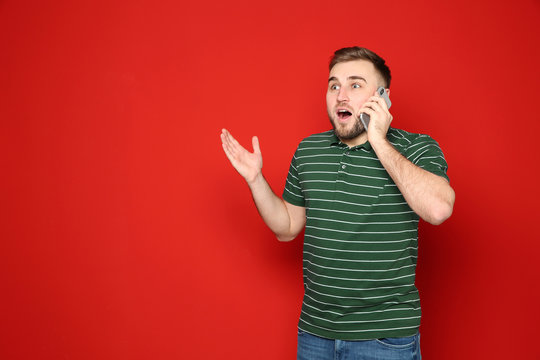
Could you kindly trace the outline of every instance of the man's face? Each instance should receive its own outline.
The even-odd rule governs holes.
[[[326,99],[328,116],[334,128],[336,135],[342,140],[350,140],[356,138],[364,131],[364,127],[359,118],[360,113],[359,110],[367,99],[375,94],[378,85],[382,83],[380,76],[371,62],[364,60],[355,60],[336,64],[330,71]]]

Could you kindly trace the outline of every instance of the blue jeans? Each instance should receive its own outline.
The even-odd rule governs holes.
[[[318,337],[299,330],[298,337],[297,360],[421,360],[420,347],[420,334],[408,337],[388,338],[360,341],[347,341],[327,339]]]

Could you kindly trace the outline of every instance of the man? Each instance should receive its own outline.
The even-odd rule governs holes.
[[[452,213],[455,195],[446,175],[447,164],[437,143],[427,135],[414,134],[389,127],[393,118],[384,99],[375,94],[380,85],[389,92],[391,76],[385,61],[367,48],[353,47],[337,50],[331,61],[326,101],[328,114],[333,130],[310,136],[300,143],[292,160],[282,199],[275,195],[262,175],[262,158],[257,137],[252,138],[254,153],[247,152],[224,128],[221,135],[224,151],[232,164],[248,183],[258,210],[264,221],[282,242],[293,240],[305,226],[303,262],[305,292],[298,330],[298,359],[420,359],[419,337],[420,305],[418,292],[414,284],[417,253],[417,233],[419,218],[436,225],[445,221]],[[360,113],[368,114],[371,120],[366,130],[360,120]]]

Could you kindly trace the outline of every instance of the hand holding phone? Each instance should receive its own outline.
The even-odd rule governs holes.
[[[377,90],[377,95],[383,98],[384,99],[389,109],[391,106],[391,102],[385,88],[380,86]],[[365,113],[361,113],[360,115],[360,119],[366,131],[367,131],[369,125],[370,119],[370,115]]]

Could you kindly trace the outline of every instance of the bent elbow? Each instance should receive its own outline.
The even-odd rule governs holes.
[[[432,213],[428,222],[434,225],[439,225],[446,221],[452,215],[454,203],[455,199],[453,191],[452,195],[449,201],[438,204],[432,211]]]
[[[439,209],[433,213],[432,217],[427,221],[433,225],[440,225],[448,219],[452,214],[453,210],[451,206],[446,206],[446,207]]]
[[[276,233],[276,237],[278,241],[283,242],[289,242],[295,239],[296,236],[288,235],[277,235]]]
[[[296,224],[297,225],[291,228],[287,231],[279,233],[275,231],[276,238],[281,242],[289,242],[295,239],[301,232],[305,224],[305,220],[304,222]]]

